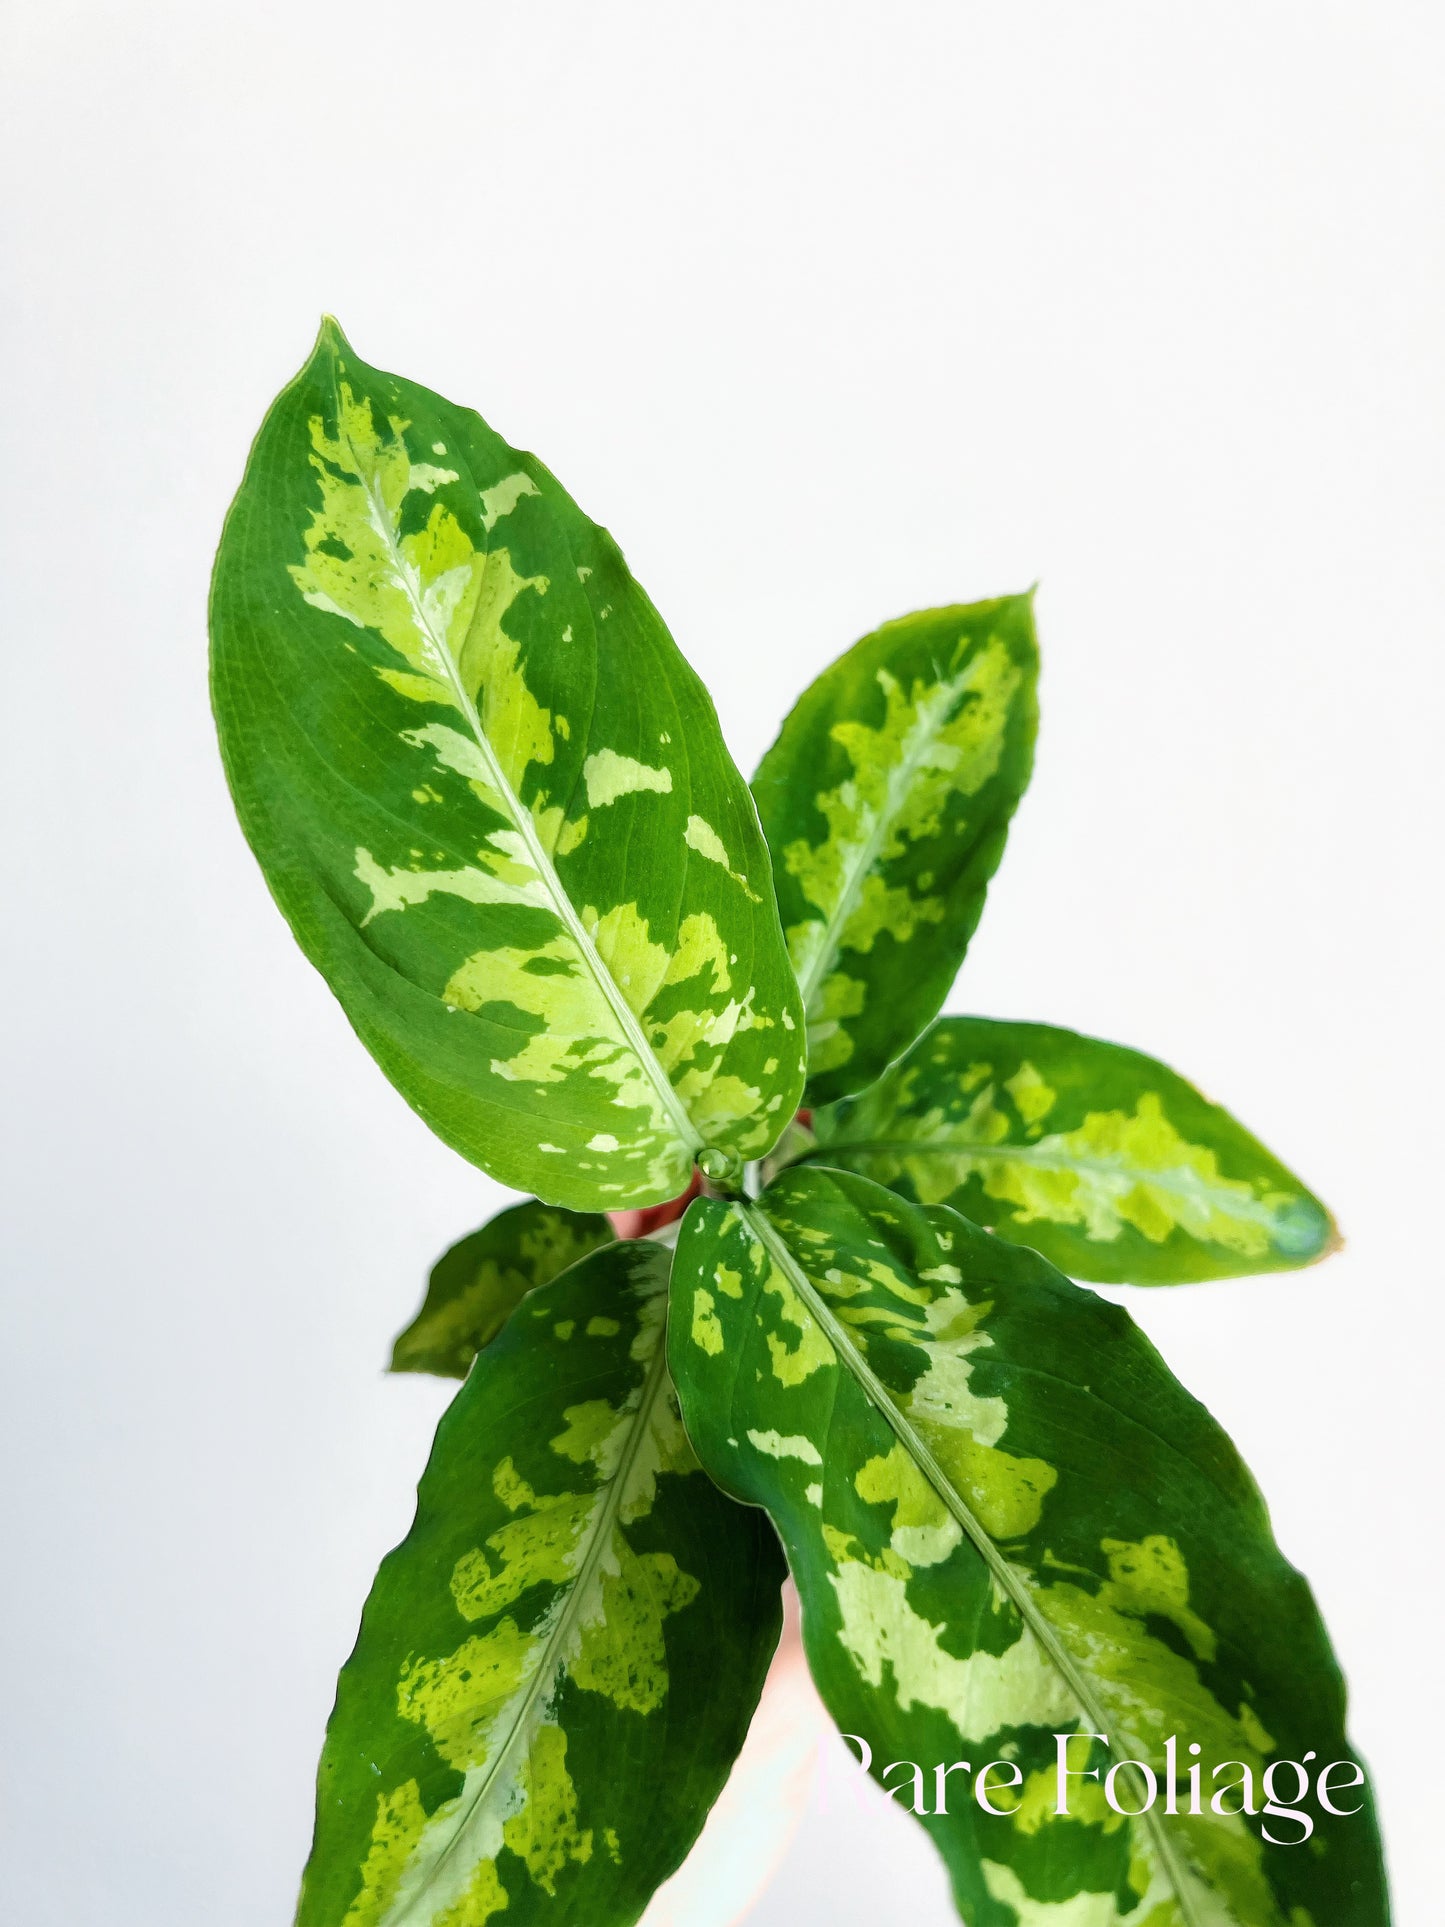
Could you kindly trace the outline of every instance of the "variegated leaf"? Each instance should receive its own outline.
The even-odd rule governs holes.
[[[752,802],[724,748],[711,703],[612,543],[533,457],[512,450],[473,413],[361,362],[329,322],[309,362],[268,413],[225,528],[212,589],[213,693],[227,770],[243,827],[298,938],[391,1080],[445,1140],[504,1182],[577,1209],[665,1200],[684,1189],[696,1154],[712,1146],[725,1165],[763,1153],[792,1113],[802,1078],[800,1018]]]
[[[1002,855],[1008,824],[1030,775],[1037,718],[1037,653],[1030,595],[923,612],[888,624],[853,647],[805,691],[758,770],[753,787],[769,845],[788,944],[804,998],[808,1030],[808,1103],[822,1104],[863,1088],[909,1045],[938,1010],[951,985],[983,907],[986,887]]]
[[[1165,1066],[1146,1055],[1060,1028],[949,1016],[941,1020],[869,1090],[814,1115],[818,1161],[857,1171],[923,1204],[945,1203],[1016,1242],[1034,1246],[1065,1271],[1091,1280],[1157,1285],[1297,1268],[1328,1254],[1338,1240],[1324,1206],[1240,1124]]]
[[[682,1428],[663,1353],[668,1252],[636,1241],[603,1247],[530,1297],[478,1361],[441,1422],[410,1535],[382,1564],[340,1684],[319,1772],[316,1838],[303,1883],[298,1927],[524,1927],[631,1927],[654,1890],[683,1860],[743,1741],[781,1626],[782,1555],[765,1517],[726,1498],[699,1469]]]
[[[1305,1582],[1277,1551],[1258,1491],[1222,1431],[1174,1379],[1123,1311],[1067,1281],[1044,1260],[940,1208],[916,1207],[861,1177],[800,1167],[784,1173],[756,1204],[701,1201],[691,1206],[675,1259],[669,1349],[690,1435],[708,1469],[737,1497],[766,1506],[781,1531],[803,1602],[805,1641],[814,1676],[835,1720],[871,1745],[874,1769],[922,1818],[948,1863],[961,1913],[972,1927],[1384,1927],[1388,1912],[1371,1811],[1332,1819],[1311,1796],[1312,1840],[1300,1839],[1294,1822],[1235,1813],[1246,1766],[1258,1801],[1272,1762],[1347,1760],[1342,1682]],[[1117,1805],[1143,1809],[1146,1766],[1160,1781],[1155,1808],[1138,1818],[1115,1811],[1104,1789],[1111,1764]],[[1075,1776],[1065,1815],[1056,1812],[1059,1750]],[[1199,1814],[1191,1813],[1190,1765],[1201,1765]],[[1296,1778],[1282,1769],[1275,1783],[1289,1805]]]
[[[613,1241],[614,1233],[605,1216],[572,1212],[530,1200],[500,1212],[485,1225],[452,1245],[431,1269],[423,1306],[395,1342],[390,1369],[464,1378],[477,1352],[491,1341],[527,1292],[547,1282],[598,1247]]]

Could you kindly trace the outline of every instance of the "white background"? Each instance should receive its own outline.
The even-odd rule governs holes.
[[[26,1927],[257,1927],[289,1920],[323,1722],[377,1557],[401,1535],[444,1387],[378,1371],[434,1254],[501,1201],[389,1091],[277,916],[231,818],[207,716],[204,616],[209,559],[252,432],[330,308],[364,356],[477,405],[611,527],[715,695],[736,759],[750,770],[800,686],[879,618],[1041,581],[1044,720],[1038,769],[953,1007],[1065,1022],[1158,1052],[1230,1104],[1335,1205],[1350,1248],[1316,1273],[1129,1298],[1175,1368],[1231,1430],[1265,1487],[1284,1549],[1311,1574],[1354,1689],[1353,1731],[1379,1785],[1404,1927],[1439,1919],[1440,1691],[1442,428],[1442,37],[1437,6],[1394,0],[902,5],[316,4],[11,3],[0,105],[5,214],[3,600],[6,1117],[0,1742],[0,1915]],[[931,1848],[901,1815],[810,1817],[756,1927],[949,1918]]]

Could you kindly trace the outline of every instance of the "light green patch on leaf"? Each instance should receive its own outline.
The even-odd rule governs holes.
[[[902,1445],[896,1442],[887,1454],[867,1460],[855,1477],[855,1489],[867,1502],[893,1505],[892,1550],[912,1567],[935,1565],[948,1556],[960,1542],[962,1529]]]
[[[805,1310],[790,1280],[782,1270],[775,1267],[769,1270],[763,1290],[779,1300],[778,1316],[781,1329],[768,1332],[768,1343],[773,1375],[781,1384],[791,1387],[799,1385],[817,1371],[835,1365],[833,1352]]]
[[[458,1901],[437,1917],[435,1927],[487,1927],[488,1922],[509,1907],[509,1898],[498,1874],[495,1859],[481,1861]]]
[[[547,1501],[509,1486],[501,1495],[506,1503],[539,1508],[502,1526],[486,1540],[486,1549],[478,1548],[464,1554],[453,1569],[451,1587],[459,1611],[468,1622],[493,1615],[514,1603],[532,1585],[542,1583],[561,1585],[572,1577],[579,1546],[591,1520],[591,1504],[586,1495],[568,1494]]]
[[[725,1265],[720,1264],[715,1270],[715,1281],[719,1290],[729,1297],[740,1299],[743,1294],[742,1276]]]
[[[1170,1894],[1162,1873],[1153,1878],[1142,1892],[1134,1886],[1126,1912],[1119,1911],[1119,1903],[1114,1892],[1080,1892],[1064,1900],[1039,1900],[1030,1894],[1012,1867],[983,1859],[981,1867],[989,1896],[1011,1909],[1014,1927],[1185,1927],[1186,1917]]]
[[[1007,1425],[1007,1408],[1001,1396],[980,1396],[973,1385],[976,1355],[994,1343],[983,1323],[992,1304],[973,1302],[948,1282],[959,1277],[958,1266],[944,1262],[919,1275],[922,1304],[918,1316],[888,1304],[885,1321],[891,1337],[915,1340],[926,1348],[927,1364],[901,1403],[922,1438],[991,1534],[1002,1541],[1021,1537],[1039,1523],[1045,1497],[1057,1481],[1057,1470],[1041,1459],[1013,1456],[998,1445]],[[856,1307],[842,1313],[850,1325],[859,1322]],[[901,1295],[896,1280],[891,1280],[890,1299]]]
[[[721,1352],[723,1344],[722,1328],[716,1316],[714,1297],[705,1289],[700,1287],[694,1290],[690,1330],[692,1342],[704,1350],[716,1355]]]
[[[1154,1243],[1163,1243],[1176,1228],[1202,1243],[1214,1243],[1251,1260],[1266,1255],[1285,1197],[1268,1194],[1257,1201],[1248,1183],[1222,1177],[1215,1152],[1189,1143],[1165,1116],[1157,1093],[1141,1094],[1133,1115],[1120,1111],[1090,1113],[1080,1129],[1039,1139],[1040,1166],[1003,1161],[987,1181],[995,1198],[1014,1205],[1017,1221],[1027,1223],[1033,1216],[1082,1225],[1087,1239],[1111,1242],[1129,1224]],[[1093,1177],[1090,1185],[1077,1182],[1085,1171]],[[1061,1195],[1060,1176],[1067,1177],[1067,1195]]]
[[[1099,1591],[1099,1598],[1118,1603],[1122,1609],[1140,1618],[1151,1614],[1174,1622],[1199,1660],[1210,1662],[1216,1657],[1217,1641],[1213,1632],[1188,1606],[1188,1573],[1176,1541],[1163,1535],[1152,1535],[1137,1545],[1105,1537],[1100,1545],[1108,1560],[1110,1579]]]
[[[619,1537],[611,1561],[617,1569],[604,1571],[598,1621],[582,1623],[580,1652],[569,1670],[579,1686],[607,1696],[616,1706],[642,1714],[654,1713],[666,1697],[668,1682],[663,1621],[693,1603],[701,1584],[691,1573],[681,1571],[672,1555],[665,1552],[635,1554]]]
[[[813,1000],[807,1034],[810,1077],[815,1081],[828,1071],[841,1069],[854,1055],[855,1041],[848,1021],[863,1014],[868,995],[867,983],[839,968],[831,972],[819,987]]]
[[[538,1503],[537,1495],[517,1471],[509,1455],[499,1462],[493,1473],[493,1490],[509,1511],[514,1512],[523,1507],[535,1509]]]
[[[742,873],[733,868],[726,847],[717,833],[703,818],[694,815],[689,817],[684,833],[684,840],[688,847],[712,862],[718,864],[737,885],[751,898],[755,899],[753,890]]]
[[[1058,1094],[1049,1087],[1035,1067],[1026,1060],[1004,1085],[1026,1130],[1038,1127],[1053,1107]]]
[[[1036,650],[1029,597],[926,612],[889,624],[855,646],[806,691],[759,770],[753,786],[773,858],[790,955],[803,993],[808,1026],[809,1102],[819,1103],[862,1087],[911,1041],[937,1010],[961,961],[1003,846],[1007,823],[1029,776],[1035,723]]]
[[[1325,1208],[1251,1134],[1164,1066],[1133,1051],[1051,1027],[943,1017],[870,1091],[815,1113],[816,1159],[858,1171],[924,1204],[948,1203],[1018,1243],[1031,1245],[1077,1276],[1112,1282],[1168,1283],[1298,1267],[1330,1250],[1334,1231]]]
[[[625,795],[649,792],[668,794],[672,788],[672,774],[669,768],[651,766],[609,749],[604,749],[586,759],[583,774],[589,807],[594,809],[605,807]]]
[[[610,1477],[630,1432],[626,1413],[617,1411],[606,1399],[593,1399],[565,1409],[563,1416],[567,1422],[564,1430],[550,1440],[551,1450],[579,1465],[590,1461],[604,1478]]]
[[[343,1927],[376,1927],[390,1907],[415,1846],[425,1829],[427,1816],[421,1804],[417,1782],[410,1779],[392,1791],[377,1796],[375,1818],[360,1875],[360,1889],[344,1917]]]
[[[472,1636],[448,1656],[434,1660],[418,1660],[404,1667],[397,1688],[398,1709],[403,1717],[424,1726],[437,1752],[447,1764],[464,1771],[485,1764],[500,1710],[507,1708],[530,1678],[538,1659],[538,1641],[524,1631],[508,1616],[485,1634]]]
[[[908,1603],[907,1578],[850,1558],[841,1561],[832,1582],[838,1599],[839,1640],[867,1684],[880,1688],[887,1677],[899,1708],[906,1713],[916,1704],[945,1713],[963,1743],[978,1743],[1009,1727],[1026,1726],[1066,1730],[1079,1722],[1076,1697],[1030,1635],[1024,1633],[1000,1655],[978,1651],[959,1659],[940,1643],[945,1626],[929,1622]]]
[[[1084,1778],[1094,1743],[1087,1737],[1075,1734],[1066,1739],[1065,1760],[1070,1776],[1068,1799],[1070,1817],[1086,1825],[1099,1827],[1106,1833],[1116,1833],[1125,1825],[1125,1817],[1109,1804],[1100,1777]],[[1036,1833],[1057,1818],[1058,1774],[1056,1762],[1029,1775],[1019,1793],[1014,1825],[1024,1834]]]
[[[1013,1455],[998,1447],[986,1444],[952,1423],[938,1429],[923,1421],[919,1426],[920,1435],[931,1443],[942,1465],[987,1530],[1000,1541],[1014,1540],[1033,1530],[1041,1518],[1046,1497],[1057,1482],[1057,1469],[1041,1459]]]
[[[822,1467],[823,1458],[813,1441],[802,1435],[785,1436],[774,1430],[749,1429],[748,1438],[757,1449],[779,1459],[795,1459],[812,1466]]]
[[[556,1882],[570,1861],[584,1864],[592,1857],[592,1829],[579,1829],[577,1791],[566,1768],[567,1736],[559,1727],[545,1722],[535,1732],[519,1777],[523,1804],[520,1811],[503,1822],[503,1837],[506,1845],[524,1861],[534,1884],[550,1897],[556,1895]]]

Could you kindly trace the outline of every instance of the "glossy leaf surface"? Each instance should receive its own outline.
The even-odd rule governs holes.
[[[805,691],[758,770],[753,789],[769,844],[787,941],[804,998],[808,1029],[808,1103],[818,1105],[862,1088],[909,1045],[941,1007],[982,911],[987,883],[1000,861],[1010,818],[1030,775],[1037,718],[1037,653],[1030,596],[920,612],[886,625],[854,646]]]
[[[871,1089],[814,1115],[818,1160],[863,1174],[925,1205],[946,1202],[965,1215],[1039,1251],[1076,1277],[1108,1282],[1167,1284],[1302,1267],[1329,1252],[1337,1239],[1325,1207],[1235,1119],[1158,1061],[1134,1051],[1056,1027],[944,1017]]]
[[[762,1154],[792,1112],[802,1077],[799,1015],[751,799],[724,747],[711,703],[606,533],[588,520],[536,458],[512,450],[472,412],[363,363],[328,323],[309,362],[268,413],[225,528],[212,589],[213,696],[227,769],[242,824],[284,913],[388,1076],[445,1140],[505,1183],[579,1210],[663,1200],[684,1189],[698,1149],[712,1144],[740,1159]]]
[[[475,1927],[502,1916],[506,1926],[609,1927],[635,1921],[652,1891],[682,1860],[743,1741],[780,1629],[782,1558],[764,1515],[733,1503],[700,1471],[683,1431],[663,1354],[668,1253],[647,1242],[605,1246],[531,1297],[479,1359],[441,1422],[410,1535],[382,1564],[340,1684],[319,1773],[317,1829],[298,1914],[299,1927]]]
[[[528,1291],[547,1283],[590,1252],[613,1241],[613,1231],[604,1215],[575,1213],[531,1200],[507,1209],[450,1247],[432,1268],[422,1309],[395,1342],[390,1369],[464,1378],[478,1350],[490,1342]]]
[[[877,1771],[901,1760],[921,1766],[924,1821],[947,1860],[962,1915],[975,1927],[1381,1927],[1388,1915],[1373,1818],[1319,1816],[1308,1848],[1268,1844],[1257,1821],[1209,1809],[1237,1775],[1210,1780],[1215,1766],[1249,1766],[1256,1791],[1271,1760],[1346,1759],[1341,1681],[1306,1583],[1276,1550],[1260,1495],[1223,1432],[1178,1384],[1122,1310],[1069,1283],[1039,1256],[969,1224],[947,1208],[920,1209],[853,1175],[795,1168],[754,1205],[701,1201],[689,1210],[675,1260],[669,1348],[690,1434],[707,1466],[731,1493],[769,1508],[803,1599],[805,1643],[816,1682],[842,1730],[868,1740]],[[1185,1775],[1194,1743],[1203,1769],[1203,1813],[1192,1817],[1185,1784],[1178,1814],[1125,1818],[1106,1804],[1100,1778],[1072,1780],[1068,1816],[1056,1815],[1057,1734],[1078,1770],[1133,1759],[1164,1776],[1170,1735]],[[1114,1784],[1121,1805],[1142,1807],[1143,1780],[1129,1767]],[[987,1762],[1004,1763],[985,1786],[1001,1815],[985,1814],[973,1788]],[[1293,1823],[1267,1821],[1281,1842],[1300,1837]],[[884,1776],[914,1802],[911,1774]]]

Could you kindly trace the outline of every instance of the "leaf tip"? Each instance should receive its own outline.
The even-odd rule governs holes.
[[[351,346],[336,318],[329,313],[323,313],[312,352],[312,359],[325,353],[333,356],[353,353]]]
[[[1306,1195],[1293,1200],[1281,1210],[1276,1221],[1275,1240],[1278,1250],[1294,1266],[1301,1267],[1321,1262],[1343,1247],[1344,1239],[1332,1213],[1316,1200]]]

